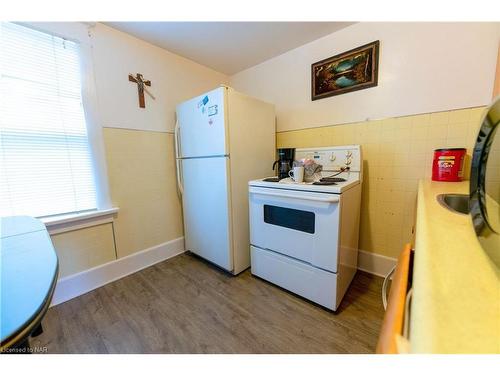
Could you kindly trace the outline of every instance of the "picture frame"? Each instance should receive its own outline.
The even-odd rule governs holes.
[[[380,41],[377,40],[372,42],[314,63],[311,66],[311,99],[312,101],[368,88],[378,86],[378,69],[379,49]]]

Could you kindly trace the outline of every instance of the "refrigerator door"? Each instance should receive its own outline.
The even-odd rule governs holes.
[[[205,158],[181,159],[183,193],[182,197],[183,203],[185,238],[185,245],[186,249],[229,271],[233,271],[233,253],[231,243],[231,212],[230,208],[228,171],[229,161],[228,157],[212,157]]]
[[[178,136],[178,158],[185,158],[226,155],[229,154],[227,137],[225,113],[225,102],[227,87],[221,87],[187,101],[177,106]]]

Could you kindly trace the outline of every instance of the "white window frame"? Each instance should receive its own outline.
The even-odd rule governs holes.
[[[79,213],[72,213],[38,218],[44,223],[51,234],[59,233],[96,225],[112,221],[119,209],[112,206],[110,195],[102,127],[99,115],[93,61],[91,36],[95,24],[91,23],[75,22],[17,22],[15,23],[74,42],[79,44],[82,93],[82,99],[93,170],[96,193],[96,210]]]

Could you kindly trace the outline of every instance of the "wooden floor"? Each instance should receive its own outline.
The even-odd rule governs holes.
[[[373,353],[383,317],[383,308],[381,302],[381,278],[362,272],[358,272],[337,313],[333,313],[254,276],[248,270],[234,278],[190,254],[182,254],[50,309],[43,322],[44,333],[30,341],[32,346],[47,347],[49,353]]]

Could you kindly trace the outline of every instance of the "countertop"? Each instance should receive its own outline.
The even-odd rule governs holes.
[[[413,296],[411,305],[410,328],[410,350],[414,353],[500,353],[500,272],[481,247],[476,237],[470,216],[452,212],[440,205],[436,199],[437,194],[456,193],[469,194],[469,181],[455,183],[423,181],[419,183],[414,265],[413,272]]]
[[[39,220],[25,216],[0,218],[0,270],[1,284],[0,305],[1,317],[0,322],[1,350],[4,350],[23,341],[39,324],[49,305],[56,283],[58,268],[58,260],[50,238],[44,224]]]

